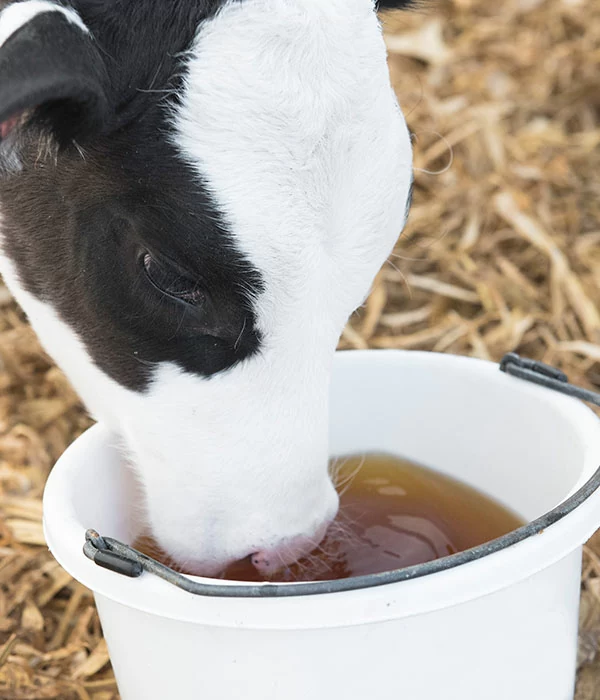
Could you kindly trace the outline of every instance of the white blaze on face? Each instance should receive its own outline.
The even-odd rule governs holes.
[[[254,303],[262,343],[260,353],[228,371],[207,380],[187,374],[170,363],[156,367],[151,385],[144,395],[122,389],[93,365],[75,334],[47,307],[21,292],[20,299],[45,343],[97,417],[109,422],[123,436],[145,490],[148,521],[160,544],[182,565],[202,573],[215,573],[223,564],[257,551],[277,550],[286,559],[280,541],[316,533],[336,512],[338,500],[328,476],[328,389],[333,352],[346,320],[367,294],[372,280],[390,252],[403,225],[412,172],[410,136],[390,85],[381,31],[370,0],[257,0],[231,3],[201,27],[188,61],[184,93],[176,114],[175,145],[208,186],[228,222],[234,243],[263,277],[264,289]]]

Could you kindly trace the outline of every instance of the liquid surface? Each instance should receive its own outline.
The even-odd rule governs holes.
[[[434,471],[394,457],[379,455],[338,460],[332,466],[341,499],[340,511],[323,542],[307,557],[279,572],[268,580],[280,582],[333,580],[393,570],[429,561],[474,547],[513,531],[525,523],[522,519],[489,497],[465,484]],[[230,566],[221,578],[236,581],[257,582],[265,581],[247,559]],[[169,563],[150,538],[140,538],[134,546],[149,555]]]

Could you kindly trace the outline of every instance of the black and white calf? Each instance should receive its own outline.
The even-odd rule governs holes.
[[[71,380],[94,417],[111,426],[136,469],[143,490],[147,522],[160,545],[183,567],[212,575],[229,562],[253,554],[256,567],[265,571],[295,559],[319,540],[339,505],[328,471],[328,385],[334,350],[348,316],[361,304],[404,224],[412,178],[411,139],[388,78],[385,47],[372,0],[28,0],[0,2],[0,270],[46,347]],[[404,7],[410,0],[381,2],[381,7]]]

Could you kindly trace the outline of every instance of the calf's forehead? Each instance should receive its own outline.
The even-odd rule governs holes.
[[[203,179],[229,222],[237,246],[264,276],[268,293],[305,300],[311,277],[321,293],[329,272],[348,272],[345,284],[355,283],[363,295],[402,227],[411,179],[412,154],[408,132],[391,87],[380,27],[371,0],[331,0],[327,2],[267,0],[260,2],[231,3],[201,25],[187,58],[180,102],[173,109],[175,120],[174,144],[193,169]],[[352,265],[362,268],[363,275],[351,276]]]

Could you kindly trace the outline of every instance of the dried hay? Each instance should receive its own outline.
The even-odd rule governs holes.
[[[340,345],[345,348],[417,348],[496,359],[512,349],[566,369],[573,382],[600,389],[600,71],[600,4],[593,0],[452,0],[445,0],[438,11],[411,15],[389,15],[385,25],[392,77],[414,135],[416,158],[414,204],[407,230],[379,276],[365,308],[352,319]],[[0,289],[0,698],[7,700],[71,699],[112,700],[117,696],[91,595],[61,571],[43,546],[40,499],[49,468],[70,442],[90,424],[63,376],[40,350],[34,336],[4,289]],[[600,700],[600,539],[597,534],[587,547],[584,560],[578,700]]]

